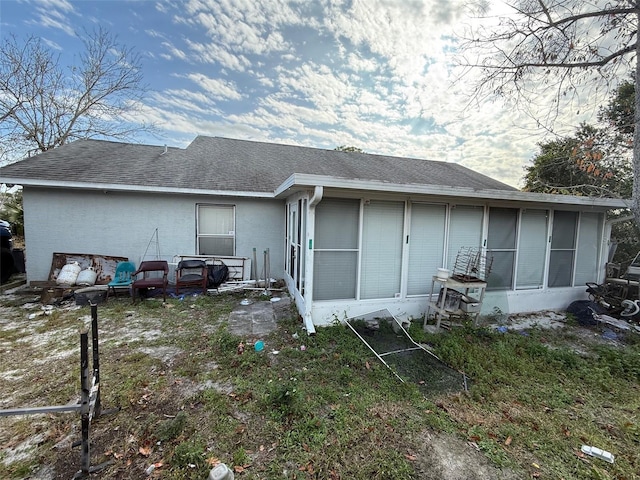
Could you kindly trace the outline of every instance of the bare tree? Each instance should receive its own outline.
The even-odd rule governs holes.
[[[635,84],[640,85],[640,66],[637,61],[640,0],[512,0],[506,2],[512,11],[497,19],[486,19],[489,26],[471,31],[463,46],[464,56],[462,64],[482,73],[475,92],[478,97],[497,95],[516,99],[532,111],[541,106],[540,98],[553,94],[552,108],[542,117],[540,110],[533,113],[541,123],[551,129],[557,114],[563,106],[573,106],[578,113],[582,99],[580,95],[586,89],[605,98],[618,84],[635,74]],[[633,150],[633,171],[634,181],[630,208],[640,226],[640,89],[636,89]]]
[[[47,47],[40,38],[32,36],[21,42],[14,36],[5,37],[0,46],[0,135],[3,139],[3,146],[0,155],[22,155],[43,152],[79,138],[105,137],[122,139],[129,137],[133,132],[149,128],[144,124],[127,121],[128,115],[135,111],[146,90],[140,67],[140,58],[132,49],[119,44],[116,38],[101,28],[87,33],[82,39],[84,47],[76,66],[65,69],[59,65],[60,57]]]

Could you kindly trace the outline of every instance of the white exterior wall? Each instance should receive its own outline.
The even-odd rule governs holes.
[[[262,252],[269,247],[271,277],[278,279],[283,278],[284,224],[284,202],[279,200],[203,196],[67,190],[26,187],[24,191],[26,270],[28,281],[45,281],[49,276],[53,252],[106,255],[127,257],[138,264],[148,247],[147,256],[154,256],[156,252],[154,233],[157,227],[160,255],[169,261],[174,255],[192,255],[196,253],[196,204],[231,204],[236,206],[236,255],[251,258],[254,246],[258,253],[258,272],[262,265]]]
[[[536,290],[502,291],[490,291],[485,294],[480,315],[492,315],[497,307],[501,312],[511,314],[528,313],[546,310],[564,311],[574,300],[587,299],[586,287],[569,287],[565,288],[552,288]],[[352,300],[314,301],[312,307],[312,317],[315,326],[328,326],[337,320],[343,321],[347,318],[367,314],[385,308],[400,320],[421,319],[427,310],[428,296],[416,296],[395,299],[367,300]]]

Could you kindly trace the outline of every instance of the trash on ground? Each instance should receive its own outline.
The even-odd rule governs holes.
[[[615,459],[614,455],[609,452],[593,446],[582,445],[581,451],[586,454],[613,464]]]

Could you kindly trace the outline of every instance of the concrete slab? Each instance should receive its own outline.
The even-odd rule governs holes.
[[[283,297],[278,301],[273,302],[270,300],[246,299],[238,304],[238,306],[230,313],[228,321],[229,332],[242,337],[253,337],[258,338],[266,336],[277,329],[277,321],[283,317],[282,312],[287,310],[290,305],[290,301],[289,297]]]

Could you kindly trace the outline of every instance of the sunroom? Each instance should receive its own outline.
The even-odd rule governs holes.
[[[484,253],[492,262],[481,314],[534,312],[545,309],[562,310],[575,300],[585,298],[585,282],[601,281],[607,260],[609,231],[606,221],[607,211],[625,206],[621,200],[512,192],[480,191],[439,188],[432,194],[417,186],[349,182],[350,189],[338,188],[339,180],[314,178],[318,182],[312,189],[290,184],[283,192],[288,194],[286,205],[287,219],[286,230],[285,279],[308,329],[385,308],[400,319],[424,317],[430,297],[439,293],[433,287],[432,279],[439,268],[451,268],[461,250],[472,247]]]

